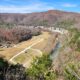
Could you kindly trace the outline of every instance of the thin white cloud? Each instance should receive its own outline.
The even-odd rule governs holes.
[[[54,7],[50,6],[45,3],[37,3],[35,4],[28,5],[26,6],[12,6],[14,5],[6,6],[0,6],[0,13],[4,13],[2,12],[7,13],[24,13],[37,12],[44,11],[52,9],[54,9]]]
[[[77,7],[79,5],[75,4],[65,3],[61,5],[64,7]]]

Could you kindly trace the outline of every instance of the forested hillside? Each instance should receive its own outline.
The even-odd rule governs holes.
[[[50,11],[42,12],[35,13],[21,14],[16,13],[18,14],[3,13],[0,13],[0,27],[5,27],[6,26],[11,27],[12,26],[19,25],[34,26],[39,26],[43,25],[44,26],[49,26],[47,27],[52,26],[53,26],[57,23],[61,22],[65,20],[69,21],[69,24],[71,22],[75,22],[75,27],[79,28],[80,22],[79,24],[80,18],[80,14],[78,13],[66,12],[55,10],[48,10]]]

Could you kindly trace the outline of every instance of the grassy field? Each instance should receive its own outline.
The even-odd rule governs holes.
[[[0,51],[0,55],[3,55],[6,59],[10,60],[9,59],[21,51],[27,47],[28,47],[34,43],[40,40],[41,38],[45,40],[43,41],[45,42],[41,43],[40,44],[44,44],[40,46],[35,45],[37,46],[37,48],[41,49],[39,48],[43,48],[43,45],[46,43],[47,43],[47,38],[48,40],[51,35],[47,32],[43,32],[41,35],[37,36],[35,36],[31,39],[27,41],[22,42],[18,44],[14,47],[8,48],[4,48],[1,50]],[[38,45],[39,45],[39,44],[38,44]]]
[[[30,65],[34,58],[35,59],[37,57],[41,56],[39,55],[40,53],[35,50],[31,49],[30,49],[25,52],[26,53],[21,54],[12,60],[15,61],[17,63],[19,63],[25,65],[27,67]],[[27,65],[27,63],[28,63],[28,64]]]
[[[11,48],[3,48],[0,50],[0,55],[5,57],[6,59],[10,60],[12,57],[14,57],[12,60],[14,62],[22,64],[23,66],[28,67],[31,65],[31,62],[33,61],[33,59],[35,59],[36,57],[40,57],[43,53],[49,53],[51,51],[51,49],[53,49],[53,46],[55,41],[55,36],[48,32],[43,32],[41,35],[38,36],[35,36],[31,39],[27,41],[22,42],[14,46],[14,47],[11,47]],[[27,50],[24,53],[22,53],[21,54],[15,57],[14,56],[16,55],[25,49],[31,46],[32,44],[33,46],[30,49]],[[33,45],[34,43],[39,42],[39,43],[36,44],[34,45]],[[41,39],[43,39],[43,41],[39,42]]]
[[[51,33],[50,36],[46,36],[43,42],[40,42],[39,44],[32,47],[33,48],[41,50],[43,53],[51,53],[49,52],[53,49],[55,41],[55,37],[53,33],[53,36]]]
[[[20,55],[15,58],[14,57],[14,61],[19,62],[17,63],[22,63],[28,60],[29,58],[30,60],[33,55],[34,54],[37,52],[32,50],[28,49],[30,50],[28,50],[24,53]]]

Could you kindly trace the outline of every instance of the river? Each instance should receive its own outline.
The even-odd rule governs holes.
[[[61,43],[58,41],[56,44],[55,48],[52,50],[50,57],[51,60],[53,60],[58,56],[60,48],[61,48]]]

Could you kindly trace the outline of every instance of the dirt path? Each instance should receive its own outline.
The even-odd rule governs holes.
[[[30,59],[28,61],[23,64],[23,66],[28,68],[30,65],[30,63],[34,60]],[[42,56],[42,51],[38,49],[35,49],[31,48],[31,50],[38,52],[37,54],[38,56]],[[36,54],[36,53],[35,52],[35,54]]]
[[[22,54],[26,51],[31,48],[35,45],[43,41],[45,39],[41,39],[41,40],[35,43],[34,43],[30,46],[26,48],[20,52],[18,53],[9,60],[11,62],[15,64],[17,63],[13,61],[13,59],[21,54]],[[42,52],[40,50],[36,49],[33,50],[35,50],[41,54],[42,56]]]

